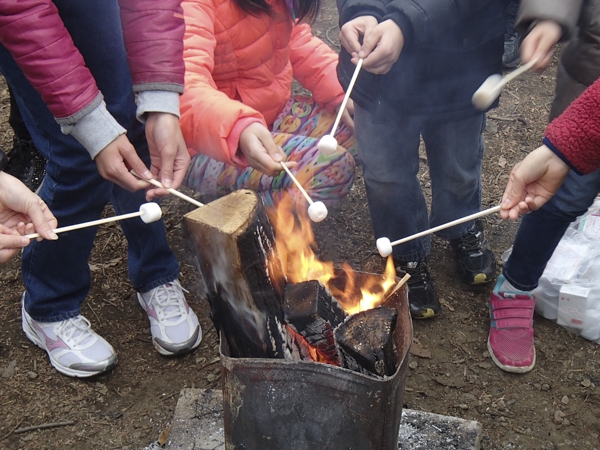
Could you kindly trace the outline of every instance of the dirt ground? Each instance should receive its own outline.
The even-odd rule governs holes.
[[[162,203],[169,239],[182,264],[181,283],[189,290],[188,299],[200,318],[205,337],[198,350],[181,358],[161,357],[152,347],[147,318],[135,301],[127,276],[125,239],[117,224],[101,226],[90,261],[94,284],[82,312],[118,352],[119,364],[113,372],[84,381],[59,375],[50,365],[45,353],[31,343],[20,329],[20,297],[23,291],[18,256],[0,270],[0,449],[142,449],[166,434],[182,387],[218,388],[220,377],[216,334],[210,320],[201,282],[182,224],[182,215],[190,209],[187,203],[171,197]],[[460,285],[455,276],[452,255],[447,244],[436,237],[429,264],[443,305],[443,314],[431,321],[414,321],[414,336],[420,344],[413,353],[406,385],[405,407],[480,421],[483,427],[483,449],[515,449],[600,448],[600,397],[594,387],[599,383],[597,346],[536,315],[535,320],[537,363],[531,374],[515,375],[498,370],[485,350],[489,324],[487,304],[491,286],[473,289]],[[506,88],[499,108],[488,114],[482,209],[498,204],[512,165],[540,143],[553,94],[556,62],[542,75],[527,73]],[[314,227],[321,259],[339,264],[347,261],[356,270],[381,273],[384,265],[375,248],[360,170],[354,189],[341,204],[331,209],[328,219]],[[501,220],[498,215],[485,218],[488,239],[498,259],[511,243],[518,224]],[[324,41],[337,49],[337,13],[333,1],[327,0],[314,30]],[[8,95],[4,83],[0,87],[0,143],[5,150],[10,149],[11,135],[8,125]],[[60,427],[21,432],[22,428],[57,422],[69,422]],[[430,189],[425,169],[421,178],[425,189]],[[565,415],[560,425],[555,418],[558,410]]]

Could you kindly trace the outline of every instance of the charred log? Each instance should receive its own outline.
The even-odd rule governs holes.
[[[297,333],[301,335],[316,352],[318,361],[340,366],[341,362],[333,334],[334,329],[343,322],[347,315],[337,301],[326,288],[319,281],[313,280],[299,283],[290,283],[286,285],[284,297],[284,317],[287,324]]]
[[[373,309],[357,313],[348,317],[346,321],[336,328],[334,335],[342,356],[344,367],[356,371],[370,375],[390,376],[396,371],[397,363],[394,345],[394,334],[398,313],[396,308],[379,307]]]
[[[203,278],[207,298],[211,308],[211,317],[217,329],[223,332],[229,346],[231,357],[272,358],[283,358],[285,338],[282,334],[283,326],[283,298],[285,279],[275,245],[274,234],[260,197],[251,190],[239,190],[186,214],[184,220],[194,244],[200,272]]]

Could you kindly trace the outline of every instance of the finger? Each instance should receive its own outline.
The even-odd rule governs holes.
[[[44,239],[53,240],[59,239],[53,230],[57,225],[57,221],[43,200],[38,198],[35,204],[28,208],[27,213],[31,220],[36,232],[38,232]]]

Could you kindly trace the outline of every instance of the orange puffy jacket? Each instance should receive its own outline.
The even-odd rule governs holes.
[[[239,8],[233,0],[184,0],[182,4],[186,23],[184,42],[184,58],[186,67],[185,88],[181,101],[181,127],[191,155],[201,153],[218,160],[238,166],[248,166],[243,155],[236,155],[241,132],[252,122],[260,122],[270,128],[290,97],[293,77],[306,89],[312,92],[316,102],[332,112],[343,100],[344,92],[336,76],[337,53],[312,34],[307,24],[294,24],[283,0],[273,0],[273,14],[250,15]]]

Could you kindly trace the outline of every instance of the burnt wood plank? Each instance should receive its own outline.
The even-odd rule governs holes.
[[[232,357],[269,357],[282,358],[285,338],[282,334],[283,326],[283,294],[286,281],[275,245],[274,233],[260,198],[254,191],[239,190],[186,214],[184,220],[196,252],[198,267],[203,279],[206,295],[211,308],[211,317],[217,329],[225,335]]]
[[[342,356],[343,366],[351,370],[382,376],[392,376],[396,369],[396,355],[394,343],[394,332],[398,314],[396,308],[379,307],[350,315],[347,320],[336,328],[334,335]]]

